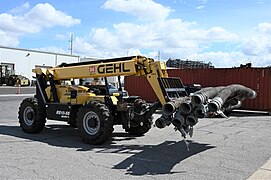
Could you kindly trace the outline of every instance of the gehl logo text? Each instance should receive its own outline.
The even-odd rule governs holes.
[[[125,63],[116,63],[112,64],[100,65],[98,67],[98,73],[100,74],[109,73],[113,73],[120,72],[118,73],[125,72],[130,72],[130,68],[129,70],[126,66],[125,68]]]

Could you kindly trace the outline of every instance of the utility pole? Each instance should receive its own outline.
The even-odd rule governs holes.
[[[73,33],[71,33],[70,36],[70,40],[69,41],[70,45],[69,49],[72,56],[73,50]]]
[[[157,54],[158,58],[158,61],[160,61],[160,51],[158,51],[158,56]]]

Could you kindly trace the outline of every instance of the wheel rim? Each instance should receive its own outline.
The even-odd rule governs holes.
[[[95,112],[89,112],[87,113],[86,113],[83,119],[83,125],[85,132],[89,134],[90,135],[94,135],[99,131],[100,127],[100,120],[98,116]]]
[[[33,116],[34,118],[34,112],[33,108],[29,106],[30,107],[25,108],[23,116],[24,117],[24,121],[26,125],[31,126],[33,124],[34,120]]]

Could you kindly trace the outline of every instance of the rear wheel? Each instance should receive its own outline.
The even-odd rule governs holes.
[[[15,84],[16,83],[14,78],[9,78],[7,82],[7,85],[10,86],[14,86]]]
[[[2,77],[0,79],[0,85],[5,84],[5,79],[6,78]]]
[[[78,113],[77,118],[77,123],[78,129],[82,138],[85,143],[90,144],[102,144],[109,140],[111,137],[113,129],[113,122],[108,107],[104,104],[97,101],[93,101],[88,104],[84,106],[81,107]]]
[[[45,124],[46,121],[44,108],[38,106],[38,102],[36,98],[27,98],[23,100],[19,108],[18,116],[20,125],[23,131],[27,133],[32,133],[30,134],[38,133],[44,128]]]
[[[137,118],[137,114],[141,114],[145,109],[147,105],[145,101],[141,99],[136,99],[134,103],[134,113],[133,117],[130,121],[130,127],[124,130],[130,134],[139,136],[143,135],[149,131],[151,129],[153,117],[151,115],[151,117],[147,119],[145,118],[143,122],[139,122],[139,120]]]

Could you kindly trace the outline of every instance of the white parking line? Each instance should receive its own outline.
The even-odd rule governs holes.
[[[34,96],[34,94],[0,94],[0,97],[4,97],[17,96]]]
[[[269,161],[256,171],[253,175],[248,178],[248,180],[270,180],[271,178],[271,158]]]

